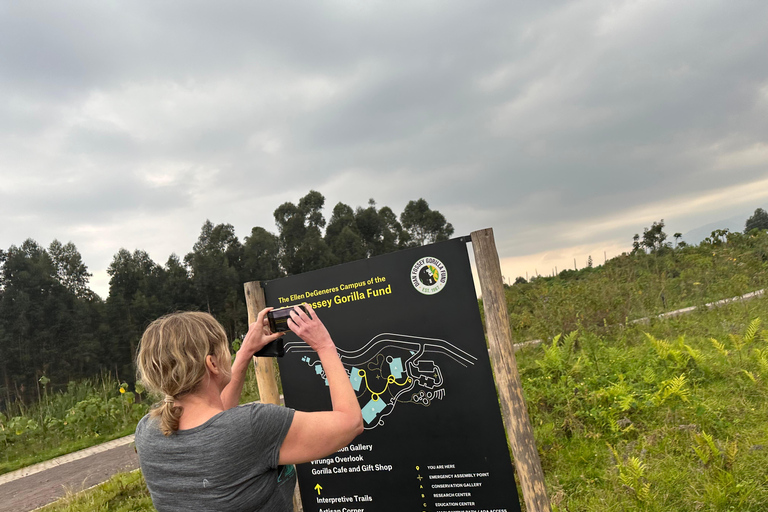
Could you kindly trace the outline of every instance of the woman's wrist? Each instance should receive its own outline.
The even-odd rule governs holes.
[[[233,374],[242,372],[243,373],[246,371],[252,357],[252,355],[247,355],[244,350],[239,350],[236,354],[234,362],[232,364],[232,372]]]
[[[329,342],[320,347],[316,348],[316,353],[321,356],[327,353],[328,354],[338,355],[336,347],[332,340],[329,340]]]

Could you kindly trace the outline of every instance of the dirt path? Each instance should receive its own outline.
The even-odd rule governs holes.
[[[42,463],[0,476],[0,512],[27,512],[51,503],[64,496],[67,491],[77,492],[101,483],[117,473],[128,471],[138,468],[138,460],[131,435]]]

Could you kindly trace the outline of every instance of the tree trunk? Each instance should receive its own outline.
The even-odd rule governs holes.
[[[6,393],[5,404],[6,411],[10,405],[11,401],[10,386],[10,381],[8,377],[7,370],[5,362],[3,362],[2,367],[4,385]]]

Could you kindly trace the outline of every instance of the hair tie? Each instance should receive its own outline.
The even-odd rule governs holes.
[[[173,404],[175,399],[174,398],[174,397],[170,395],[166,395],[163,401],[164,403],[169,404]]]

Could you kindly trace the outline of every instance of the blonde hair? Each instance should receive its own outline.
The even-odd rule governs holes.
[[[153,393],[166,396],[150,413],[152,417],[160,417],[160,429],[167,436],[177,431],[183,408],[174,404],[174,400],[180,396],[197,390],[203,381],[206,374],[206,359],[208,355],[213,355],[219,363],[230,356],[226,333],[220,323],[211,314],[199,312],[178,312],[158,318],[148,326],[142,337],[137,357],[137,377]]]

